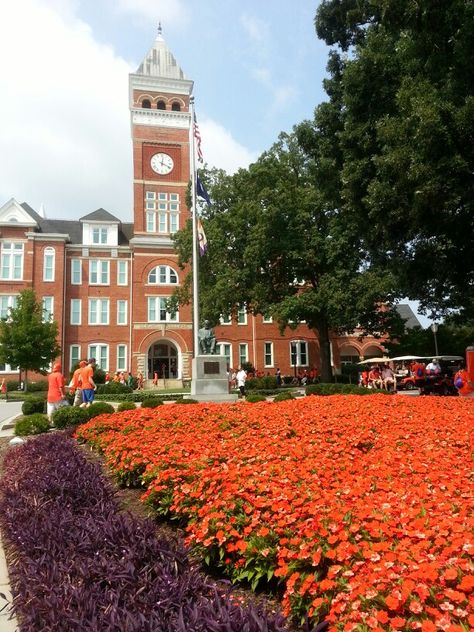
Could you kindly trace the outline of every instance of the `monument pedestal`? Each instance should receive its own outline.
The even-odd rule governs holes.
[[[190,397],[198,401],[233,402],[238,399],[238,395],[229,393],[229,386],[227,372],[227,361],[225,357],[214,355],[200,355],[192,359],[192,370],[191,391]]]

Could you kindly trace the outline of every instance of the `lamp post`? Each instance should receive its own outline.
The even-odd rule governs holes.
[[[438,325],[437,323],[433,323],[431,326],[431,330],[433,333],[434,336],[435,352],[436,357],[438,354],[438,348],[437,337]]]

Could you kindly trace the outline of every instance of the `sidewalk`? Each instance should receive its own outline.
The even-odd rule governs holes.
[[[6,402],[3,400],[0,401],[0,437],[14,437],[14,421],[17,416],[21,415],[23,402],[17,401]]]
[[[0,401],[0,437],[9,438],[13,438],[14,434],[14,421],[17,416],[21,414],[22,402],[10,402]],[[9,604],[11,604],[12,597],[7,566],[1,535],[0,533],[0,593],[4,594]],[[15,617],[10,619],[10,607],[8,606],[2,610],[3,606],[5,605],[5,601],[0,597],[0,632],[18,632],[19,628]],[[8,449],[16,449],[12,447]]]

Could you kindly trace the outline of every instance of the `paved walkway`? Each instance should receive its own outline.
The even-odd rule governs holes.
[[[14,420],[21,412],[22,402],[10,402],[0,401],[0,437],[14,437]],[[12,598],[7,566],[1,537],[0,533],[0,593],[4,594],[8,602],[11,603]],[[15,617],[10,618],[10,608],[8,607],[2,610],[3,606],[5,605],[5,601],[0,597],[0,632],[18,632],[19,628]]]

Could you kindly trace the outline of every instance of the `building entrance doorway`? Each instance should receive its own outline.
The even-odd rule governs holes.
[[[172,343],[164,341],[160,341],[151,346],[148,353],[148,379],[179,379],[178,348]]]

